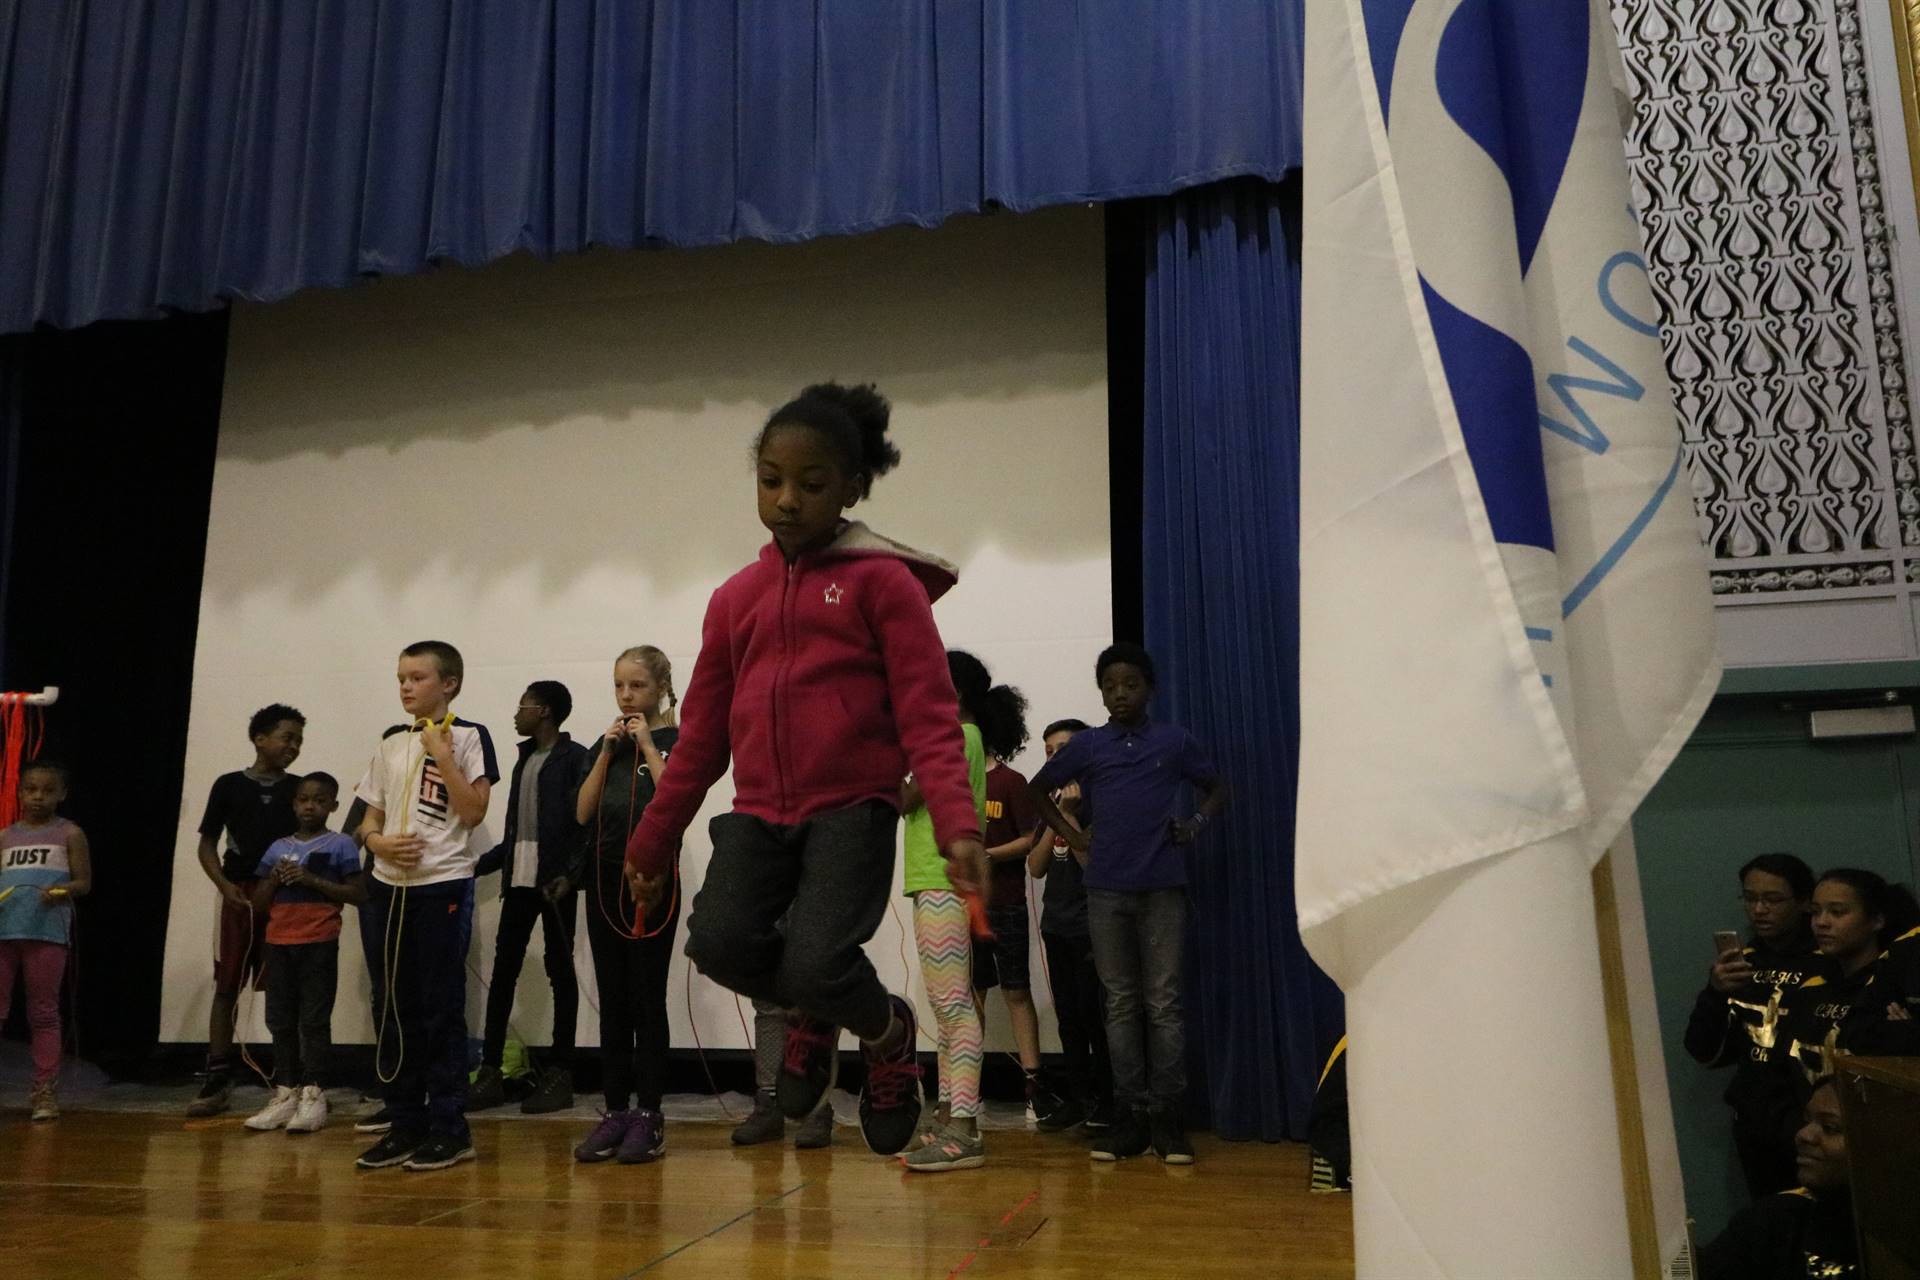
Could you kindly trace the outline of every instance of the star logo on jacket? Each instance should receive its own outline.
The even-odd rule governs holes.
[[[836,581],[824,589],[823,596],[825,603],[832,605],[837,605],[841,603],[844,597],[844,591]]]

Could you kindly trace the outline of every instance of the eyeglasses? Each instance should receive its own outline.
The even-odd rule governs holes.
[[[548,709],[540,704],[523,703],[518,704],[517,710],[543,712]]]
[[[1777,908],[1795,900],[1788,895],[1778,894],[1752,894],[1742,893],[1737,900],[1743,905],[1749,907],[1756,907]]]

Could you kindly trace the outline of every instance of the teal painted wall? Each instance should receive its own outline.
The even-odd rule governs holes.
[[[1700,1242],[1715,1236],[1745,1197],[1729,1139],[1727,1110],[1720,1100],[1729,1073],[1707,1071],[1689,1059],[1680,1040],[1694,996],[1705,982],[1714,929],[1745,927],[1735,877],[1739,865],[1755,853],[1777,850],[1796,853],[1818,872],[1830,866],[1855,864],[1912,883],[1916,872],[1916,819],[1920,817],[1920,743],[1911,737],[1814,743],[1809,734],[1808,711],[1837,690],[1897,689],[1907,701],[1920,701],[1920,668],[1905,664],[1732,672],[1697,732],[1637,816],[1635,830],[1664,1050],[1690,1214]]]

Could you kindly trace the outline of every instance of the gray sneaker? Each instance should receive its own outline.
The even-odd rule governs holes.
[[[785,1122],[772,1089],[756,1093],[753,1110],[745,1120],[732,1131],[731,1142],[737,1146],[751,1146],[779,1140],[784,1136]]]
[[[977,1129],[970,1135],[950,1125],[935,1132],[930,1141],[907,1152],[901,1159],[906,1170],[916,1172],[942,1172],[978,1168],[985,1163],[983,1139]]]
[[[830,1102],[825,1102],[800,1125],[794,1144],[797,1150],[814,1150],[827,1148],[832,1145],[835,1120],[834,1112]]]
[[[186,1113],[190,1118],[202,1118],[214,1116],[224,1112],[229,1108],[232,1086],[231,1077],[223,1071],[209,1074],[197,1096],[189,1104]]]

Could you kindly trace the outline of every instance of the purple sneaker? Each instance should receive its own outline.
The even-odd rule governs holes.
[[[620,1149],[629,1131],[635,1125],[637,1113],[630,1111],[606,1113],[594,1130],[574,1150],[574,1158],[581,1163],[597,1163],[613,1158]]]
[[[617,1158],[621,1164],[640,1164],[652,1162],[664,1154],[666,1146],[664,1116],[660,1111],[642,1108],[630,1113],[633,1118],[619,1147]]]

